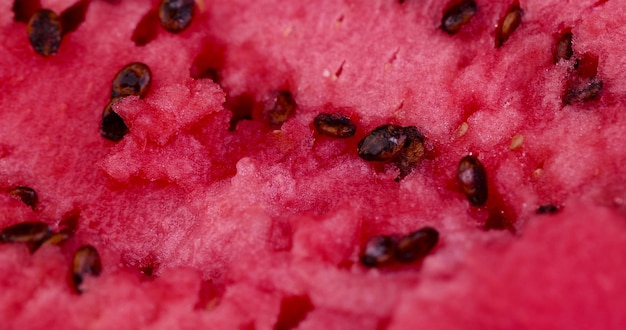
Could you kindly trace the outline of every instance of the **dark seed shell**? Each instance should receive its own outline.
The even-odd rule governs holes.
[[[401,239],[398,243],[395,256],[398,261],[409,263],[424,258],[436,245],[439,239],[439,234],[436,229],[429,227],[425,227],[412,233]]]
[[[115,113],[112,108],[113,104],[120,100],[117,98],[113,99],[108,103],[103,112],[102,119],[100,125],[100,132],[103,137],[109,140],[116,142],[121,140],[129,131],[129,130],[122,117]]]
[[[385,235],[372,237],[367,243],[364,249],[364,251],[361,257],[361,263],[368,267],[376,267],[391,261],[397,248],[397,241],[394,237]]]
[[[265,102],[264,109],[264,116],[271,127],[279,128],[295,112],[297,105],[291,93],[291,92],[283,90],[273,93],[269,99]]]
[[[563,104],[568,105],[576,103],[582,103],[586,102],[591,101],[598,98],[603,88],[603,82],[599,79],[595,78],[585,81],[581,82],[577,84],[572,84],[566,87],[566,90],[562,98]]]
[[[58,52],[61,43],[63,31],[61,20],[55,12],[47,9],[41,9],[34,14],[30,19],[27,26],[27,33],[31,44],[34,50],[39,54],[45,57],[55,54]]]
[[[58,232],[53,234],[44,241],[43,241],[41,245],[43,246],[48,245],[56,245],[56,246],[60,245],[69,239],[73,236],[73,233],[69,230],[67,229],[63,229]]]
[[[0,231],[0,241],[7,243],[21,243],[32,244],[37,246],[42,242],[52,235],[52,231],[46,223],[40,222],[23,222],[5,228]]]
[[[137,95],[143,98],[148,91],[151,81],[152,72],[146,64],[138,62],[134,62],[127,65],[118,72],[112,83],[111,98],[122,97],[124,96]]]
[[[500,47],[507,41],[514,31],[518,28],[521,23],[522,16],[523,12],[520,7],[518,1],[516,1],[511,5],[510,5],[506,14],[501,20],[496,30],[496,35],[495,44],[496,48]]]
[[[78,293],[82,293],[83,291],[82,284],[86,276],[99,276],[102,270],[100,257],[96,249],[90,245],[86,245],[80,247],[75,253],[72,261],[71,270],[71,277],[74,290]]]
[[[440,29],[451,35],[453,35],[459,32],[462,26],[469,22],[471,18],[476,14],[477,8],[475,1],[471,0],[466,0],[461,2],[454,5],[445,11],[441,21]]]
[[[407,136],[403,127],[391,124],[388,124],[377,127],[359,142],[358,147],[358,153],[359,157],[367,161],[389,161],[394,159],[400,152],[407,142]]]
[[[10,194],[27,205],[34,209],[38,201],[38,196],[35,190],[29,187],[23,186],[19,186],[9,191],[9,195]]]
[[[481,206],[485,204],[488,197],[487,178],[486,171],[482,163],[475,157],[470,155],[469,155],[463,158],[458,165],[457,174],[457,178],[461,185],[463,191],[472,205],[477,206]]]
[[[179,33],[186,29],[191,23],[194,13],[194,0],[162,0],[159,6],[159,17],[162,27],[172,33]]]
[[[352,137],[356,132],[356,126],[350,119],[350,118],[342,114],[336,113],[334,114],[322,113],[315,117],[313,122],[316,130],[319,134],[337,138],[345,138]]]

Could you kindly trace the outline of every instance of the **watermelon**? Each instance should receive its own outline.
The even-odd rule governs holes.
[[[5,329],[457,329],[622,329],[626,324],[626,278],[622,253],[626,246],[626,133],[626,85],[625,1],[450,0],[294,1],[5,0],[0,3],[0,97],[2,116],[0,135],[0,311]]]

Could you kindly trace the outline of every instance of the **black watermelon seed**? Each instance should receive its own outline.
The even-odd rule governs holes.
[[[575,84],[569,84],[566,89],[562,99],[564,105],[570,105],[576,103],[582,103],[594,100],[598,98],[603,88],[603,83],[599,78],[594,78],[589,80],[585,80],[579,83]]]
[[[162,0],[159,7],[159,17],[162,27],[172,33],[179,33],[186,29],[190,24],[192,20],[194,12],[194,0]]]
[[[38,201],[38,196],[35,190],[29,187],[23,186],[19,186],[9,191],[12,196],[34,209]]]
[[[55,54],[58,52],[61,42],[63,32],[61,20],[55,12],[47,9],[41,9],[34,14],[30,19],[27,26],[27,33],[31,44],[34,50],[39,54],[45,57]]]
[[[416,165],[420,162],[424,155],[424,137],[420,131],[414,126],[404,127],[404,132],[406,136],[406,142],[395,161],[395,164],[400,172],[399,176],[394,181],[398,182],[412,172]]]
[[[458,165],[457,174],[457,178],[461,185],[463,191],[472,205],[477,206],[481,206],[485,204],[488,197],[487,178],[486,171],[482,163],[475,157],[470,155],[469,155],[463,158]]]
[[[86,276],[99,276],[102,270],[102,267],[100,257],[97,251],[93,246],[86,245],[80,247],[75,253],[72,261],[71,270],[71,277],[74,290],[78,293],[82,293],[83,291],[82,284]]]
[[[454,5],[445,11],[441,21],[440,29],[451,35],[458,33],[463,25],[470,21],[471,18],[476,14],[477,8],[475,1],[471,0],[466,0],[461,2]]]
[[[501,20],[496,30],[495,46],[498,48],[502,46],[510,37],[514,31],[518,28],[521,23],[523,12],[520,7],[519,3],[520,2],[516,0],[513,4],[510,5],[506,14]]]
[[[143,98],[148,91],[151,81],[152,72],[146,64],[138,62],[135,62],[127,65],[118,72],[112,83],[111,98],[134,95],[137,95]]]
[[[573,50],[572,43],[573,35],[570,29],[565,29],[560,35],[556,41],[554,52],[554,64],[558,63],[561,59],[568,60],[573,56]]]
[[[0,231],[0,241],[7,243],[21,243],[32,244],[33,246],[37,246],[42,242],[52,235],[52,231],[46,223],[40,222],[23,222],[5,228]]]
[[[105,108],[103,112],[102,119],[100,125],[100,132],[103,137],[109,140],[116,142],[121,140],[129,131],[129,130],[122,117],[115,113],[112,108],[113,104],[120,100],[116,98],[110,101]]]
[[[398,243],[395,255],[396,259],[399,261],[408,263],[424,258],[436,245],[439,239],[439,234],[436,229],[429,227],[425,227],[412,233],[401,239]]]
[[[391,124],[388,124],[377,127],[358,143],[358,156],[367,161],[389,161],[394,159],[400,152],[407,142],[407,136],[403,127]]]
[[[385,235],[372,237],[366,244],[364,251],[361,257],[361,263],[368,267],[376,267],[392,261],[397,247],[397,241],[394,237]]]
[[[342,114],[336,113],[334,114],[322,113],[315,117],[313,122],[315,128],[318,133],[324,135],[337,138],[346,138],[354,136],[356,132],[356,126],[350,119],[350,118]]]
[[[282,91],[274,92],[269,99],[265,102],[264,109],[264,116],[271,127],[279,128],[295,111],[297,107],[297,105],[290,91]]]
[[[537,214],[553,214],[558,212],[559,211],[559,207],[553,204],[544,204],[546,205],[541,205],[536,211]]]

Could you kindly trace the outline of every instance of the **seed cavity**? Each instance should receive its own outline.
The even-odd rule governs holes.
[[[372,237],[366,244],[364,251],[361,257],[361,263],[367,267],[377,267],[385,264],[393,260],[395,252],[397,248],[397,239],[391,236],[383,235]]]
[[[37,53],[45,57],[55,54],[58,52],[61,42],[63,31],[61,20],[59,16],[53,11],[46,9],[42,9],[33,14],[28,22],[27,29],[27,33],[32,47]]]
[[[265,103],[263,113],[267,122],[271,127],[280,128],[284,122],[286,122],[296,110],[297,105],[290,91],[283,90],[272,93]]]
[[[46,223],[40,222],[23,222],[5,228],[0,231],[0,242],[7,243],[23,243],[27,245],[32,253],[46,240],[53,234],[50,228]]]
[[[127,65],[118,72],[112,83],[111,98],[122,97],[124,96],[137,95],[143,98],[148,91],[151,81],[152,74],[150,69],[145,63],[135,62]]]
[[[134,29],[131,39],[137,46],[142,46],[146,45],[156,38],[158,34],[159,18],[157,9],[150,9],[142,18]]]
[[[186,29],[191,23],[194,13],[194,0],[162,0],[159,6],[158,12],[161,26],[168,31],[174,33],[179,33]]]
[[[24,23],[28,23],[31,17],[40,9],[41,9],[41,5],[40,0],[15,0],[12,9],[14,13],[14,21]]]
[[[423,258],[429,254],[431,250],[435,247],[439,239],[439,232],[435,229],[431,227],[424,227],[408,235],[400,240],[395,251],[395,257],[399,262],[409,263]]]
[[[536,211],[537,214],[554,214],[559,212],[560,210],[561,209],[557,206],[553,204],[543,204],[545,205],[541,205]]]
[[[556,41],[553,53],[554,57],[554,64],[557,64],[561,60],[569,60],[573,55],[573,50],[572,43],[573,35],[570,28],[565,28],[560,34],[555,37]]]
[[[356,126],[350,119],[350,118],[342,114],[338,113],[328,114],[330,113],[322,113],[315,117],[313,122],[316,130],[319,134],[331,137],[340,138],[346,138],[354,136],[356,132]]]
[[[505,16],[501,19],[499,24],[496,30],[496,34],[495,43],[496,48],[500,48],[510,37],[515,30],[519,27],[522,18],[523,12],[520,7],[519,1],[515,0],[509,7]]]
[[[120,98],[115,98],[110,101],[104,109],[100,126],[100,132],[103,137],[109,140],[116,142],[121,140],[125,135],[129,133],[129,130],[122,117],[117,114],[112,108],[113,104],[114,104],[120,100]]]
[[[83,293],[83,289],[82,285],[86,276],[92,276],[96,277],[100,275],[102,269],[100,257],[96,249],[90,245],[83,245],[75,253],[72,261],[71,270],[71,277],[73,289],[78,293]]]
[[[61,13],[60,18],[62,23],[63,31],[63,35],[75,31],[80,25],[84,20],[91,0],[79,0],[73,5],[65,10]]]
[[[471,0],[466,0],[455,4],[448,8],[445,12],[442,18],[441,22],[440,29],[451,35],[453,35],[459,32],[462,26],[469,22],[476,12],[477,8],[475,1]]]
[[[19,186],[9,191],[9,194],[15,198],[21,201],[28,206],[34,209],[38,201],[38,196],[35,190],[29,187],[25,186]]]
[[[457,178],[461,186],[462,190],[471,204],[474,206],[483,206],[486,202],[488,197],[487,180],[486,170],[481,162],[475,157],[471,155],[463,157],[458,166],[457,173]]]

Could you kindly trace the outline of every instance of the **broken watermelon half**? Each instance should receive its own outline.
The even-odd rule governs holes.
[[[626,30],[625,1],[487,0],[258,1],[168,0],[7,0],[0,2],[0,245],[0,315],[5,329],[621,329],[626,326],[626,170]]]

